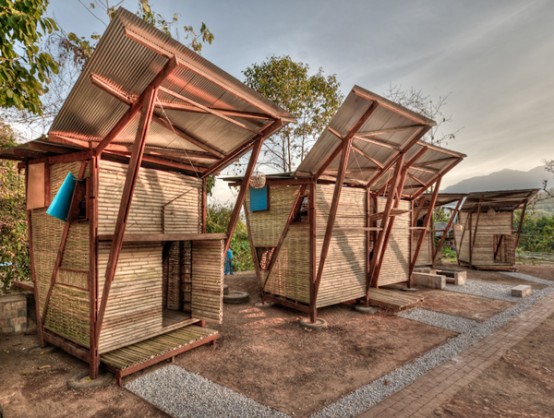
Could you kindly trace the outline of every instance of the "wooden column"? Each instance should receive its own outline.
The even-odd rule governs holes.
[[[324,239],[322,245],[321,253],[317,273],[316,280],[314,284],[314,295],[313,305],[316,305],[319,287],[321,280],[325,263],[327,257],[339,203],[341,193],[346,173],[346,169],[351,149],[352,149],[353,135],[344,141],[340,164],[330,209]]]
[[[415,250],[410,265],[409,270],[409,274],[408,287],[412,287],[412,276],[421,248],[423,242],[427,234],[427,230],[429,229],[429,225],[433,217],[433,213],[434,209],[438,196],[441,180],[440,176],[435,185],[435,188],[432,195],[424,222],[424,228],[419,235]]]
[[[436,258],[438,254],[441,250],[444,243],[448,234],[448,232],[452,226],[454,220],[458,213],[463,200],[463,198],[460,198],[457,203],[455,208],[452,213],[439,241],[436,246],[432,255],[432,267],[434,267]]]
[[[481,211],[481,201],[479,201],[477,208],[477,217],[473,233],[471,236],[472,237],[471,244],[470,261],[470,265],[473,265],[473,254],[475,246],[478,230]]]
[[[207,219],[207,178],[202,178],[201,197],[201,233],[206,233],[207,229],[207,223],[206,225]]]
[[[517,233],[516,240],[514,244],[514,252],[517,248],[519,243],[523,225],[525,215],[527,206],[529,201],[525,201],[525,203],[521,213],[520,220],[518,227]]]
[[[98,310],[98,278],[97,274],[98,252],[98,205],[99,157],[92,157],[90,161],[89,170],[89,187],[87,199],[87,211],[89,219],[89,268],[88,279],[89,301],[89,374],[92,379],[98,377],[98,370],[100,361],[98,351],[98,341],[96,337],[96,326]]]
[[[315,286],[317,274],[316,242],[316,226],[317,228],[316,219],[316,197],[317,183],[315,180],[310,184],[309,207],[309,214],[308,212],[309,220],[309,251],[310,257],[309,261],[310,269],[310,304],[309,308],[310,320],[312,323],[316,321],[317,317],[317,310],[315,292]]]
[[[117,218],[105,275],[105,281],[97,320],[96,337],[99,342],[102,325],[109,295],[111,284],[114,279],[120,252],[121,252],[127,219],[132,201],[134,190],[146,143],[146,139],[151,121],[158,90],[154,88],[149,88],[147,92],[147,98],[144,104],[131,157],[128,168]]]

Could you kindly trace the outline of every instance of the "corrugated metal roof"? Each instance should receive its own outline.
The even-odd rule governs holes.
[[[507,190],[497,191],[475,192],[468,193],[465,201],[461,210],[465,212],[486,211],[490,209],[498,211],[513,211],[534,200],[537,196],[540,190],[541,189],[523,189],[519,190]]]
[[[347,166],[345,182],[370,186],[382,175],[396,158],[411,147],[434,125],[433,121],[402,106],[356,85],[349,94],[321,136],[297,169],[296,177],[313,177],[319,174],[320,178],[335,180],[340,163],[340,154],[333,158],[333,154],[341,145],[346,137],[353,135],[353,146]],[[325,165],[331,157],[332,160],[325,169]]]
[[[272,103],[221,69],[124,9],[119,9],[100,40],[93,54],[54,121],[46,141],[54,143],[68,143],[86,148],[91,144],[94,148],[116,125],[126,114],[135,100],[143,93],[173,56],[179,66],[160,86],[153,120],[146,141],[145,155],[152,154],[175,161],[190,162],[192,156],[202,152],[206,154],[198,165],[212,165],[248,144],[272,123],[279,120],[286,122],[293,120],[290,114]],[[113,141],[114,145],[129,145],[134,142],[140,115],[139,111]],[[121,146],[118,152],[126,152]]]

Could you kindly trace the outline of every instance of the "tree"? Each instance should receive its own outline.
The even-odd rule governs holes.
[[[385,94],[386,97],[395,102],[427,117],[438,123],[424,136],[423,140],[435,145],[447,145],[449,141],[455,139],[456,135],[460,130],[453,132],[445,132],[444,128],[446,124],[452,121],[452,116],[445,113],[444,108],[450,95],[440,96],[434,101],[430,96],[426,95],[420,90],[415,90],[413,87],[407,90],[398,85],[391,85]]]
[[[20,110],[24,109],[37,114],[42,114],[40,96],[47,90],[46,86],[50,81],[51,75],[57,73],[58,67],[56,62],[51,55],[40,50],[39,45],[43,36],[57,30],[57,26],[54,20],[43,16],[48,4],[48,0],[0,0],[0,107],[9,109],[13,107]]]
[[[545,166],[544,169],[554,177],[554,160],[545,160],[544,162]],[[544,180],[542,189],[550,198],[554,198],[554,188],[548,188],[548,180]]]
[[[27,227],[25,213],[25,201],[24,176],[18,174],[16,162],[0,160],[0,294],[8,289],[14,280],[28,280],[30,275],[29,253],[27,241]],[[16,145],[14,134],[10,127],[0,121],[0,148]]]
[[[325,128],[341,103],[342,97],[336,75],[325,76],[321,67],[316,74],[309,75],[309,65],[293,61],[290,56],[271,56],[260,64],[253,64],[243,71],[245,78],[245,84],[257,91],[276,104],[288,111],[297,118],[297,122],[289,124],[265,141],[259,164],[269,166],[282,172],[292,171],[295,165],[302,160],[317,138]]]

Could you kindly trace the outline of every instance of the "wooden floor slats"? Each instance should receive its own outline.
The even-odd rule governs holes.
[[[413,307],[423,301],[423,297],[416,296],[407,294],[406,292],[399,290],[373,288],[369,290],[369,301],[370,305],[398,311]]]
[[[195,325],[188,325],[188,326],[163,334],[141,342],[117,349],[101,355],[101,362],[107,369],[115,373],[120,385],[122,378],[152,365],[173,357],[184,352],[202,345],[215,341],[219,336],[218,331],[211,329]]]

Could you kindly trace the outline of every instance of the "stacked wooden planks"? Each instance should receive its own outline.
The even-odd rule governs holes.
[[[387,309],[398,311],[413,307],[423,301],[423,297],[410,295],[400,290],[385,289],[371,288],[369,291],[369,301],[370,305],[376,306]]]
[[[217,323],[221,323],[223,319],[223,260],[224,240],[208,240],[204,241],[192,241],[192,279],[191,312],[192,316]]]

